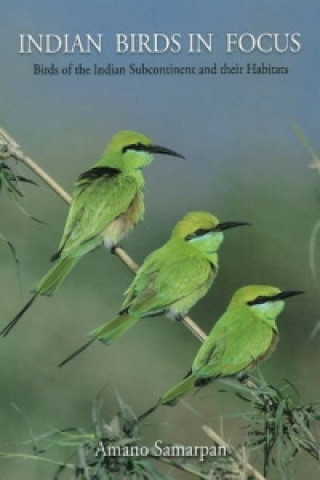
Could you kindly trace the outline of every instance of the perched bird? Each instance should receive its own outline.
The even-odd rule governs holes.
[[[150,254],[139,269],[131,285],[127,291],[125,299],[119,314],[110,322],[94,330],[89,334],[92,338],[88,342],[62,362],[60,366],[65,364],[85,349],[97,339],[108,345],[116,340],[142,318],[160,315],[178,319],[189,311],[192,306],[207,293],[218,271],[218,257],[217,253],[224,236],[223,231],[230,228],[248,224],[244,222],[228,222],[220,223],[216,217],[209,213],[200,211],[187,213],[174,227],[170,239],[160,248]]]
[[[234,294],[226,311],[214,326],[206,340],[200,348],[195,358],[190,371],[183,380],[165,393],[160,399],[157,405],[141,416],[141,418],[152,412],[158,405],[173,405],[186,393],[196,387],[201,387],[218,378],[235,376],[243,374],[270,356],[276,345],[279,337],[276,319],[283,309],[285,304],[284,300],[304,292],[298,291],[280,291],[277,287],[252,285],[240,288]]]
[[[144,180],[141,169],[152,162],[154,154],[161,154],[184,158],[179,154],[167,148],[154,145],[149,138],[139,133],[131,131],[120,131],[111,140],[101,158],[93,167],[80,175],[74,187],[72,199],[62,238],[57,251],[51,258],[55,263],[45,276],[41,279],[36,288],[34,294],[29,301],[15,317],[0,333],[5,337],[39,295],[50,295],[56,290],[80,259],[86,254],[103,244],[110,250],[143,218],[144,210]]]

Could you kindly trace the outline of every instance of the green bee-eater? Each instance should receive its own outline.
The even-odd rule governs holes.
[[[5,337],[39,295],[49,295],[54,292],[81,258],[86,254],[104,243],[107,248],[112,249],[134,226],[137,222],[143,218],[144,210],[144,180],[141,169],[151,163],[154,154],[163,154],[183,158],[180,154],[166,148],[154,145],[149,138],[139,133],[131,131],[120,131],[111,140],[101,158],[92,168],[80,175],[74,187],[71,204],[62,237],[57,251],[53,256],[51,260],[55,262],[53,266],[39,282],[31,299],[16,316],[0,333]]]
[[[248,224],[244,222],[228,222],[220,223],[216,217],[208,212],[189,212],[175,226],[168,242],[148,256],[138,271],[132,283],[126,293],[126,297],[119,313],[112,321],[96,329],[89,334],[92,338],[83,346],[62,362],[60,366],[66,363],[86,348],[97,339],[108,345],[115,341],[137,322],[142,318],[160,315],[164,315],[177,319],[188,312],[195,303],[207,293],[218,271],[218,250],[224,238],[223,231],[230,228]]]
[[[224,377],[229,377],[243,374],[270,356],[276,345],[279,337],[276,319],[285,306],[284,300],[304,292],[298,291],[280,291],[277,287],[252,285],[241,288],[235,292],[226,311],[213,327],[210,334],[199,350],[195,358],[190,371],[182,381],[164,394],[157,404],[172,405],[183,395],[194,388],[204,386],[212,380]],[[155,407],[146,412],[151,413]]]

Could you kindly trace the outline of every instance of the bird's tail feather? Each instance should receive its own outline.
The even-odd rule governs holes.
[[[181,382],[170,389],[160,398],[158,402],[138,417],[138,422],[140,422],[152,413],[161,405],[167,405],[174,406],[180,398],[182,396],[192,389],[195,384],[196,380],[195,376],[190,373],[184,378]]]
[[[62,367],[89,347],[96,339],[97,338],[91,338],[91,339],[75,351],[62,361],[58,366],[58,367]]]
[[[59,364],[59,368],[63,366],[81,353],[89,347],[94,341],[99,340],[103,343],[107,345],[111,344],[121,336],[139,320],[139,317],[133,317],[127,314],[128,313],[123,313],[117,317],[107,324],[97,328],[89,333],[90,340],[83,345],[64,360]]]
[[[137,423],[139,423],[156,410],[160,403],[158,402],[142,414],[137,418]]]
[[[11,330],[21,318],[28,309],[29,309],[36,299],[38,295],[36,292],[26,304],[10,322],[0,331],[0,335],[4,336],[4,337],[8,335],[8,334]]]
[[[140,317],[131,316],[127,313],[122,313],[107,324],[100,327],[94,330],[89,333],[90,337],[100,340],[103,344],[109,345],[113,343],[139,321]]]
[[[162,396],[159,402],[160,403],[164,405],[175,405],[178,400],[185,394],[192,389],[194,385],[196,380],[195,376],[191,374],[182,380],[181,382],[170,389]]]
[[[16,324],[20,320],[24,314],[31,306],[39,295],[48,295],[54,292],[69,273],[75,265],[79,259],[79,257],[66,257],[57,261],[47,273],[40,281],[38,284],[34,294],[31,298],[27,303],[9,323],[0,331],[0,335],[6,336]]]
[[[54,265],[50,269],[44,277],[39,282],[36,289],[36,293],[40,295],[49,295],[53,293],[72,270],[80,258],[81,257],[65,257],[56,261]]]

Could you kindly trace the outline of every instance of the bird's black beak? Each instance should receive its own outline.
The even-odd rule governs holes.
[[[221,232],[228,229],[241,226],[250,226],[251,224],[247,222],[235,221],[230,221],[228,222],[224,222],[220,223],[212,229],[212,231],[217,232]]]
[[[160,154],[172,156],[184,159],[185,157],[178,153],[170,149],[156,145],[149,145],[147,146],[146,147],[146,151],[153,154]]]
[[[283,291],[271,297],[270,298],[271,301],[283,300],[291,297],[305,293],[304,291]]]

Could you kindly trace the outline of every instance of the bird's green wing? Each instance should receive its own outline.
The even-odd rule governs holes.
[[[142,316],[156,315],[172,308],[177,312],[183,312],[188,311],[191,306],[205,294],[210,286],[214,277],[214,272],[208,261],[200,257],[188,256],[185,259],[177,258],[172,259],[172,254],[169,258],[160,260],[159,264],[153,259],[153,264],[151,263],[148,268],[137,282],[129,304],[130,312]]]
[[[122,311],[129,307],[134,300],[144,291],[148,288],[148,286],[153,284],[153,280],[158,274],[165,261],[166,256],[167,244],[164,245],[164,246],[154,251],[149,255],[146,258],[136,274],[134,279],[129,287],[125,293],[125,299],[122,306]]]
[[[257,320],[253,315],[248,314],[245,316],[240,314],[227,312],[219,321],[215,326],[205,343],[201,347],[194,361],[192,368],[193,373],[198,377],[211,377],[230,376],[241,372],[253,366],[266,355],[273,343],[275,333],[271,327]]]
[[[73,197],[64,231],[59,247],[59,252],[53,257],[57,258],[71,254],[82,254],[81,250],[85,247],[88,242],[95,241],[103,232],[106,228],[116,217],[125,212],[138,192],[139,188],[134,176],[125,175],[119,170],[115,168],[105,167],[95,167],[80,176],[73,193]],[[97,239],[102,241],[102,237]]]

